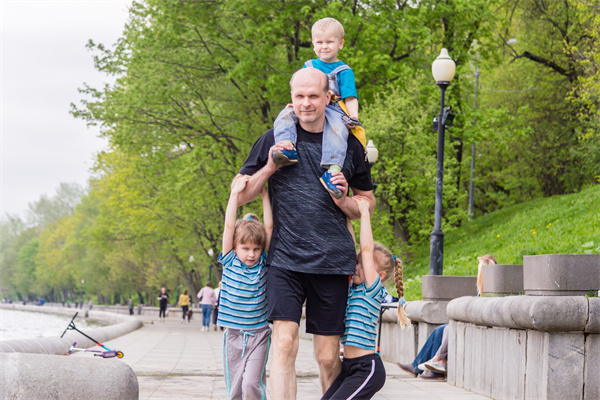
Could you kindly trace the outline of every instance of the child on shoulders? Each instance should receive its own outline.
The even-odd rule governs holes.
[[[360,196],[351,197],[357,204],[361,215],[360,232],[360,251],[357,257],[357,266],[349,290],[345,320],[345,331],[340,340],[344,346],[344,354],[341,372],[321,399],[364,399],[371,398],[383,387],[386,377],[384,365],[376,350],[377,326],[381,304],[387,293],[383,283],[393,275],[397,291],[402,303],[403,297],[402,263],[384,246],[374,242],[370,222],[369,202]],[[398,321],[404,327],[409,322],[401,303],[398,308]]]
[[[242,175],[234,179],[231,188],[231,192],[226,211],[222,247],[218,260],[223,266],[222,284],[220,294],[219,311],[217,324],[225,329],[223,341],[224,375],[227,389],[228,399],[255,398],[266,398],[266,365],[270,341],[271,330],[267,321],[268,307],[266,293],[266,261],[273,228],[272,211],[268,194],[264,187],[262,193],[264,226],[255,214],[248,214],[241,219],[236,221],[238,194],[245,188],[250,176]]]
[[[319,69],[329,76],[329,88],[333,93],[338,101],[333,101],[326,109],[326,121],[323,133],[321,167],[327,169],[320,178],[321,183],[330,194],[336,198],[342,197],[342,191],[336,186],[331,183],[332,173],[342,171],[346,155],[348,135],[348,128],[354,128],[354,133],[366,149],[366,141],[362,127],[358,121],[358,100],[354,74],[350,67],[337,58],[339,50],[343,49],[344,41],[344,29],[341,23],[333,18],[323,18],[315,23],[312,28],[312,39],[313,47],[318,59],[308,60],[303,66]],[[297,137],[296,127],[297,119],[292,109],[288,107],[281,111],[274,124],[274,131],[275,143],[279,144],[283,142],[288,144],[289,149],[274,151],[272,156],[275,163],[281,165],[291,165],[298,162],[297,148],[295,148]]]

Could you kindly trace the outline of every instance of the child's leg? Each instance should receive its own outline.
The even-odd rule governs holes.
[[[227,391],[227,399],[242,399],[242,385],[245,366],[245,359],[241,357],[243,339],[238,330],[232,330],[228,328],[225,331],[223,338],[223,357],[224,375]]]
[[[279,114],[274,123],[274,133],[275,143],[278,143],[282,141],[289,141],[294,144],[296,143],[297,137],[296,127],[297,119],[292,107],[285,107]]]
[[[344,114],[340,107],[335,105],[328,105],[325,110],[326,120],[323,134],[321,167],[328,168],[334,166],[335,170],[341,171],[346,156],[348,135],[348,129],[344,124],[341,118]]]
[[[280,143],[286,141],[295,146],[297,138],[296,123],[298,121],[292,107],[285,107],[280,113],[274,123],[274,143]],[[273,159],[276,164],[285,165],[290,165],[297,162],[297,154],[295,149],[291,150],[277,150],[273,152]]]
[[[243,375],[242,388],[244,399],[267,399],[266,374],[266,367],[271,338],[271,329],[267,327],[266,329],[254,331],[254,336],[249,337],[246,344],[245,353],[246,362],[245,365],[245,370]]]
[[[342,386],[333,394],[329,397],[323,396],[323,398],[342,399],[356,398],[357,399],[370,399],[383,387],[386,379],[385,369],[380,357],[376,354],[371,354],[353,359],[344,359],[342,369],[342,373],[346,375]]]

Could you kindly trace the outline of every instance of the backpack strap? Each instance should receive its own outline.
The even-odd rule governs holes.
[[[349,70],[351,68],[347,65],[345,64],[340,66],[339,66],[332,71],[328,74],[327,74],[329,82],[329,86],[330,90],[334,92],[338,98],[341,94],[339,87],[337,75],[341,72],[345,70]]]
[[[304,67],[310,68],[314,67],[313,66],[312,60],[307,60],[309,61],[306,61],[304,65],[306,66]]]

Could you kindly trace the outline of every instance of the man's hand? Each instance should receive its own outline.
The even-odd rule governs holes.
[[[342,191],[342,197],[339,198],[341,199],[336,199],[332,196],[337,205],[339,201],[341,202],[347,196],[348,192],[348,183],[343,173],[341,172],[336,172],[338,171],[331,173],[331,183],[335,185],[336,185],[336,187]]]

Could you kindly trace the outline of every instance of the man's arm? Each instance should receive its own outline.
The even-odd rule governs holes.
[[[272,157],[272,152],[275,150],[283,150],[285,145],[286,144],[275,144],[270,148],[268,158],[267,164],[251,176],[246,185],[246,187],[238,196],[238,207],[254,200],[261,191],[272,174],[282,166],[274,163]],[[238,174],[234,180],[240,175]]]
[[[332,195],[332,198],[336,204],[346,215],[349,219],[353,220],[360,219],[360,213],[356,202],[347,196],[348,192],[348,183],[343,173],[339,172],[333,172],[331,182],[338,187],[342,191],[343,195],[340,199],[335,199]],[[369,211],[372,216],[376,202],[372,190],[366,191],[352,188],[353,194],[362,196],[366,200],[369,202]]]

